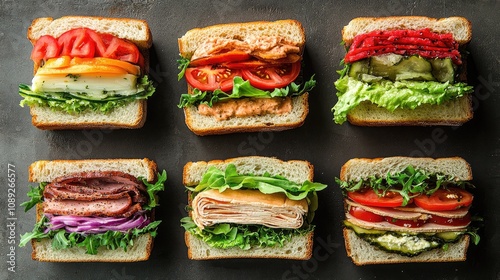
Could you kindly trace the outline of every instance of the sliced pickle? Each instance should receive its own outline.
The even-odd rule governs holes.
[[[349,71],[348,76],[359,79],[362,74],[368,74],[369,68],[369,63],[368,59],[364,59],[364,60],[357,61],[351,64]]]
[[[447,82],[454,83],[455,69],[452,61],[449,57],[444,59],[434,59],[430,60],[430,62],[432,66],[432,75],[440,82]]]
[[[434,80],[434,78],[431,73],[432,69],[430,62],[423,58],[419,56],[411,56],[407,58],[400,60],[399,63],[392,65],[388,61],[384,56],[375,56],[370,58],[370,74],[377,76],[381,76],[389,79],[393,81],[396,80]]]

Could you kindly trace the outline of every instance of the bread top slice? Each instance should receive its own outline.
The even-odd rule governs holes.
[[[472,29],[470,21],[463,17],[451,17],[439,19],[421,16],[391,16],[389,17],[361,17],[351,20],[348,25],[343,28],[342,33],[342,39],[347,45],[351,44],[355,36],[377,30],[387,30],[410,29],[414,30],[428,28],[437,33],[451,33],[456,41],[460,44],[466,44],[472,39]]]
[[[190,30],[178,40],[180,55],[189,59],[200,45],[210,39],[216,38],[233,39],[237,39],[244,40],[249,37],[270,36],[280,36],[290,42],[294,43],[301,48],[302,51],[306,41],[304,29],[301,23],[296,20],[289,19],[285,20],[280,20],[272,22],[266,21],[262,21],[239,23],[220,24],[201,28],[196,28]]]
[[[35,19],[28,29],[27,36],[33,45],[42,35],[50,35],[56,37],[60,36],[65,32],[72,29],[85,27],[93,30],[97,32],[111,34],[120,38],[128,40],[136,44],[139,48],[144,49],[150,48],[152,44],[152,35],[147,21],[143,20],[127,18],[112,18],[83,16],[66,16],[56,19],[49,17]]]
[[[209,161],[189,162],[184,166],[183,175],[183,184],[186,186],[193,186],[198,184],[202,178],[203,174],[209,169],[207,168],[214,166],[223,170],[230,164],[235,164],[238,174],[253,174],[258,176],[266,173],[266,172],[272,175],[279,175],[284,177],[291,181],[298,183],[302,183],[307,180],[312,181],[313,179],[314,169],[312,164],[307,161],[301,160],[297,160],[283,161],[275,158],[256,156],[251,156],[247,157],[241,157],[222,160],[215,160]]]
[[[432,173],[441,173],[447,175],[452,175],[457,180],[467,181],[472,179],[472,173],[470,165],[462,158],[458,157],[440,158],[435,159],[431,158],[423,158],[405,157],[397,156],[399,157],[376,158],[372,159],[366,158],[355,158],[348,161],[341,167],[340,179],[344,181],[357,181],[371,177],[369,176],[383,177],[389,173],[400,172],[410,165],[417,169]]]
[[[50,161],[44,160],[37,161],[31,164],[29,168],[29,175],[28,180],[31,182],[50,182],[56,178],[78,172],[99,171],[121,171],[136,177],[142,177],[150,182],[155,180],[157,171],[157,166],[155,162],[149,159],[145,158],[143,159],[99,159],[77,160],[54,160]]]

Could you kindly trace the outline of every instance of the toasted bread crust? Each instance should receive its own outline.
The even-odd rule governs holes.
[[[299,243],[304,244],[301,254],[283,254],[283,248],[277,247],[270,251],[268,247],[266,252],[262,252],[262,248],[253,248],[245,251],[241,250],[237,250],[240,248],[224,249],[213,248],[205,245],[205,250],[210,250],[210,254],[201,254],[194,249],[197,238],[193,236],[188,232],[185,232],[184,237],[185,242],[188,249],[187,256],[188,254],[188,259],[195,260],[204,260],[227,259],[244,258],[251,259],[255,258],[266,259],[277,259],[302,260],[307,260],[312,257],[314,232],[310,232],[305,236],[299,236],[294,238],[304,239]]]
[[[74,160],[41,160],[33,162],[29,167],[28,172],[28,182],[49,182],[58,177],[68,175],[75,172],[100,171],[122,171],[136,177],[140,176],[151,182],[156,179],[157,168],[157,164],[153,161],[147,158],[142,159],[96,159]],[[132,171],[132,166],[137,168],[134,174]]]
[[[65,130],[98,129],[137,129],[143,127],[146,120],[147,112],[147,100],[137,100],[130,103],[131,107],[135,102],[138,107],[133,121],[129,122],[125,122],[117,120],[98,121],[90,120],[86,120],[89,115],[97,115],[100,113],[94,112],[86,112],[76,115],[65,114],[68,118],[72,118],[70,122],[66,121],[50,120],[44,120],[39,116],[40,112],[47,114],[53,112],[51,108],[45,107],[37,107],[39,108],[30,107],[30,113],[32,116],[32,124],[36,127],[43,130]]]
[[[444,174],[457,176],[457,180],[469,181],[473,179],[471,166],[461,157],[435,158],[421,158],[398,156],[393,157],[379,158],[353,158],[346,162],[341,168],[340,175],[340,179],[344,181],[348,181],[352,179],[352,177],[359,177],[361,173],[359,170],[356,176],[352,175],[354,167],[363,168],[364,173],[368,174],[372,171],[371,175],[377,171],[381,170],[393,172],[398,171],[406,166],[411,165],[418,169],[418,167],[429,170],[442,168],[438,171],[445,173]],[[455,164],[461,169],[454,169],[461,174],[459,176],[448,169],[446,170],[441,166]],[[363,180],[368,177],[363,176]]]
[[[258,34],[261,32],[271,33],[274,35],[280,35],[286,38],[291,35],[285,34],[279,34],[272,28],[276,28],[284,26],[289,26],[297,31],[299,38],[298,40],[294,40],[300,48],[302,53],[306,41],[304,28],[299,21],[291,19],[285,19],[287,20],[269,21],[259,21],[239,23],[232,23],[220,24],[199,28],[195,28],[190,30],[178,40],[179,51],[182,57],[191,58],[195,48],[207,38],[219,37],[230,38],[241,38],[251,34]]]
[[[459,126],[471,120],[473,117],[472,96],[469,94],[460,98],[446,102],[440,105],[426,105],[420,106],[414,109],[404,109],[398,108],[393,113],[386,109],[371,103],[363,103],[359,105],[347,114],[347,119],[352,125],[365,126],[432,126],[436,125],[449,126]],[[377,115],[377,118],[371,118],[366,116],[367,112]],[[451,114],[457,114],[451,111],[454,110],[461,112],[453,117],[447,117]]]
[[[432,32],[443,33],[452,33],[455,39],[460,44],[466,44],[472,39],[472,26],[470,21],[463,17],[433,18],[422,16],[389,16],[387,17],[363,17],[355,18],[349,22],[349,24],[342,29],[342,40],[349,46],[356,35],[367,33],[376,30],[415,29],[430,28]]]
[[[354,263],[358,266],[376,264],[416,263],[431,262],[457,262],[466,260],[466,253],[470,242],[470,238],[468,235],[464,235],[460,240],[455,243],[450,244],[447,252],[439,248],[424,252],[416,256],[412,257],[402,256],[396,253],[385,252],[379,249],[360,238],[350,229],[344,228],[343,231],[347,256],[351,258]]]
[[[292,97],[292,111],[283,115],[269,114],[260,116],[234,117],[227,120],[215,120],[215,117],[209,116],[204,116],[200,114],[195,106],[184,107],[185,122],[189,129],[199,136],[234,133],[247,132],[274,131],[280,131],[290,129],[297,128],[303,125],[308,114],[309,110],[308,93],[304,93],[303,95],[296,97]],[[211,124],[203,127],[196,123],[195,119],[203,119]],[[294,116],[284,122],[281,118],[288,115]],[[246,124],[242,126],[241,122],[245,122]]]

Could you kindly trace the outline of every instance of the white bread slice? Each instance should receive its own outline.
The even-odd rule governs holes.
[[[249,37],[260,36],[280,36],[290,42],[293,42],[303,50],[306,40],[303,26],[299,21],[288,19],[286,20],[280,20],[272,22],[266,21],[262,21],[239,23],[220,24],[201,28],[190,29],[185,35],[178,39],[179,50],[181,55],[186,58],[190,59],[194,52],[195,52],[199,45],[210,39],[216,38],[235,39],[244,40]]]
[[[193,236],[188,232],[185,232],[185,242],[188,248],[188,258],[194,260],[228,259],[237,258],[272,258],[300,260],[305,260],[310,259],[312,255],[313,239],[313,231],[304,236],[294,236],[290,241],[285,243],[283,247],[269,247],[255,248],[248,250],[242,250],[239,248],[220,249],[211,247],[200,239]]]
[[[199,183],[203,175],[208,168],[212,166],[223,169],[229,164],[235,164],[239,174],[247,174],[262,175],[267,172],[272,175],[280,175],[294,182],[301,183],[306,180],[313,181],[314,167],[307,161],[296,160],[284,161],[274,158],[255,156],[228,159],[226,160],[215,160],[207,162],[203,161],[197,162],[189,162],[184,166],[183,175],[183,184],[187,186],[193,186]],[[293,237],[291,241],[284,244],[284,247],[259,248],[253,248],[249,250],[242,250],[238,248],[225,249],[213,248],[201,240],[186,232],[185,235],[185,242],[188,249],[188,258],[198,260],[218,259],[229,258],[274,258],[304,260],[310,259],[312,255],[313,237],[313,232],[306,235]]]
[[[391,157],[385,158],[355,158],[348,161],[342,166],[340,174],[340,179],[344,181],[358,181],[362,179],[366,179],[372,176],[379,177],[385,177],[388,172],[393,173],[404,170],[408,165],[412,165],[415,169],[419,169],[431,173],[441,173],[447,175],[454,175],[456,180],[468,181],[472,179],[472,173],[470,165],[462,158],[458,157],[440,158],[435,159],[431,158]],[[415,257],[407,257],[394,253],[389,253],[379,249],[365,241],[356,235],[353,230],[344,228],[345,245],[348,256],[352,258],[355,264],[359,265],[372,264],[413,262],[441,262],[464,261],[469,243],[469,236],[464,236],[456,243],[450,244],[448,250],[436,249],[423,253]]]
[[[343,28],[342,33],[342,39],[347,45],[351,44],[355,36],[377,30],[413,29],[419,29],[430,28],[432,32],[441,33],[451,33],[456,41],[460,44],[468,43],[472,37],[472,29],[470,21],[463,17],[451,17],[438,19],[421,16],[390,16],[388,17],[361,17],[351,20],[348,25]]]
[[[212,116],[200,115],[196,106],[184,107],[185,121],[188,128],[196,134],[202,136],[206,135],[223,134],[242,132],[271,131],[278,131],[300,127],[304,123],[309,111],[308,98],[308,92],[296,97],[292,97],[292,111],[284,114],[273,114],[257,115],[245,117],[235,117],[224,120],[218,120]]]
[[[465,261],[470,238],[467,234],[462,237],[455,243],[449,244],[447,251],[440,249],[436,249],[424,252],[416,256],[412,257],[402,256],[398,254],[384,251],[370,244],[356,235],[355,231],[345,228],[343,231],[347,255],[352,258],[353,262],[357,265],[379,264],[402,263],[438,262],[452,262]]]
[[[462,158],[458,157],[440,158],[435,159],[431,158],[400,157],[372,158],[355,158],[348,161],[342,166],[340,174],[340,179],[344,181],[358,181],[362,179],[366,179],[372,176],[381,177],[385,177],[388,172],[394,173],[402,171],[409,165],[413,166],[415,169],[419,169],[431,173],[441,173],[447,175],[453,175],[456,180],[468,181],[472,179],[472,173],[470,165]]]
[[[351,124],[362,126],[418,126],[441,125],[460,125],[472,119],[473,115],[472,105],[470,95],[446,102],[441,105],[422,105],[413,110],[409,109],[397,109],[393,112],[365,101],[348,113],[347,118]],[[472,39],[472,29],[470,21],[463,17],[452,17],[439,19],[420,16],[392,16],[390,17],[362,17],[351,20],[348,25],[343,28],[342,33],[343,40],[347,45],[351,44],[355,36],[377,30],[414,29],[430,28],[432,32],[443,33],[449,33],[453,34],[455,40],[462,45],[466,44]]]
[[[145,60],[145,69],[148,69],[148,50],[152,44],[152,38],[150,29],[146,21],[142,20],[126,18],[113,18],[78,16],[67,16],[56,19],[50,18],[36,18],[28,29],[27,36],[34,46],[37,39],[44,35],[50,35],[57,37],[69,30],[76,28],[86,27],[101,33],[108,33],[130,41],[136,44],[143,55]],[[30,112],[32,116],[32,122],[35,127],[48,130],[75,129],[96,129],[101,128],[117,129],[121,128],[128,129],[134,129],[142,127],[145,122],[147,113],[146,104],[146,100],[137,100],[131,102],[124,106],[117,108],[108,114],[103,114],[99,112],[89,111],[78,114],[70,114],[65,112],[53,110],[48,107],[30,107]],[[35,62],[34,69],[34,74],[39,67]]]
[[[347,116],[348,121],[353,125],[366,126],[420,126],[443,125],[456,126],[465,123],[473,118],[473,112],[470,94],[457,99],[451,100],[440,105],[436,105],[424,104],[412,110],[398,108],[392,112],[384,108],[378,106],[370,102],[363,102],[350,111]]]
[[[49,182],[58,177],[77,172],[94,171],[121,171],[137,177],[141,177],[145,178],[149,181],[154,181],[156,177],[157,169],[156,163],[146,158],[144,159],[101,159],[79,160],[57,160],[49,161],[43,160],[32,163],[29,168],[29,176],[28,180],[31,182]],[[128,248],[126,253],[120,248],[113,250],[108,250],[103,247],[98,248],[98,253],[95,255],[86,254],[84,248],[73,248],[61,250],[54,250],[51,245],[52,240],[46,239],[38,240],[32,240],[32,259],[45,262],[131,262],[144,261],[149,259],[153,246],[153,237],[149,234],[145,234],[138,237],[134,242],[134,246]],[[43,214],[43,206],[39,203],[36,210],[37,212],[37,222]]]
[[[186,126],[192,131],[199,136],[218,134],[225,134],[241,132],[272,131],[278,131],[300,127],[304,123],[309,111],[308,98],[308,93],[301,96],[292,98],[292,111],[288,113],[279,115],[275,114],[256,115],[247,117],[234,117],[226,120],[220,121],[211,116],[205,116],[198,113],[197,107],[191,106],[184,108]],[[190,58],[199,46],[207,40],[213,38],[220,38],[245,40],[246,38],[258,36],[280,36],[300,47],[302,53],[306,41],[304,29],[301,23],[296,20],[287,19],[271,22],[265,21],[238,23],[222,24],[189,30],[185,35],[178,39],[179,51],[183,57]]]
[[[32,124],[39,129],[48,130],[77,129],[116,129],[120,128],[127,129],[132,129],[141,128],[145,123],[147,111],[147,100],[135,100],[125,105],[116,108],[107,114],[103,114],[97,111],[89,111],[79,114],[71,114],[61,111],[53,110],[48,107],[34,106],[30,106],[30,112],[32,116]]]

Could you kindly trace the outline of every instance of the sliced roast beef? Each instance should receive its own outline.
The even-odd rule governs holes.
[[[131,197],[126,197],[113,200],[109,199],[89,201],[67,200],[46,200],[43,202],[44,212],[49,214],[60,215],[90,216],[105,216],[114,217],[121,216],[131,208],[132,202]],[[132,215],[129,212],[128,215]]]

